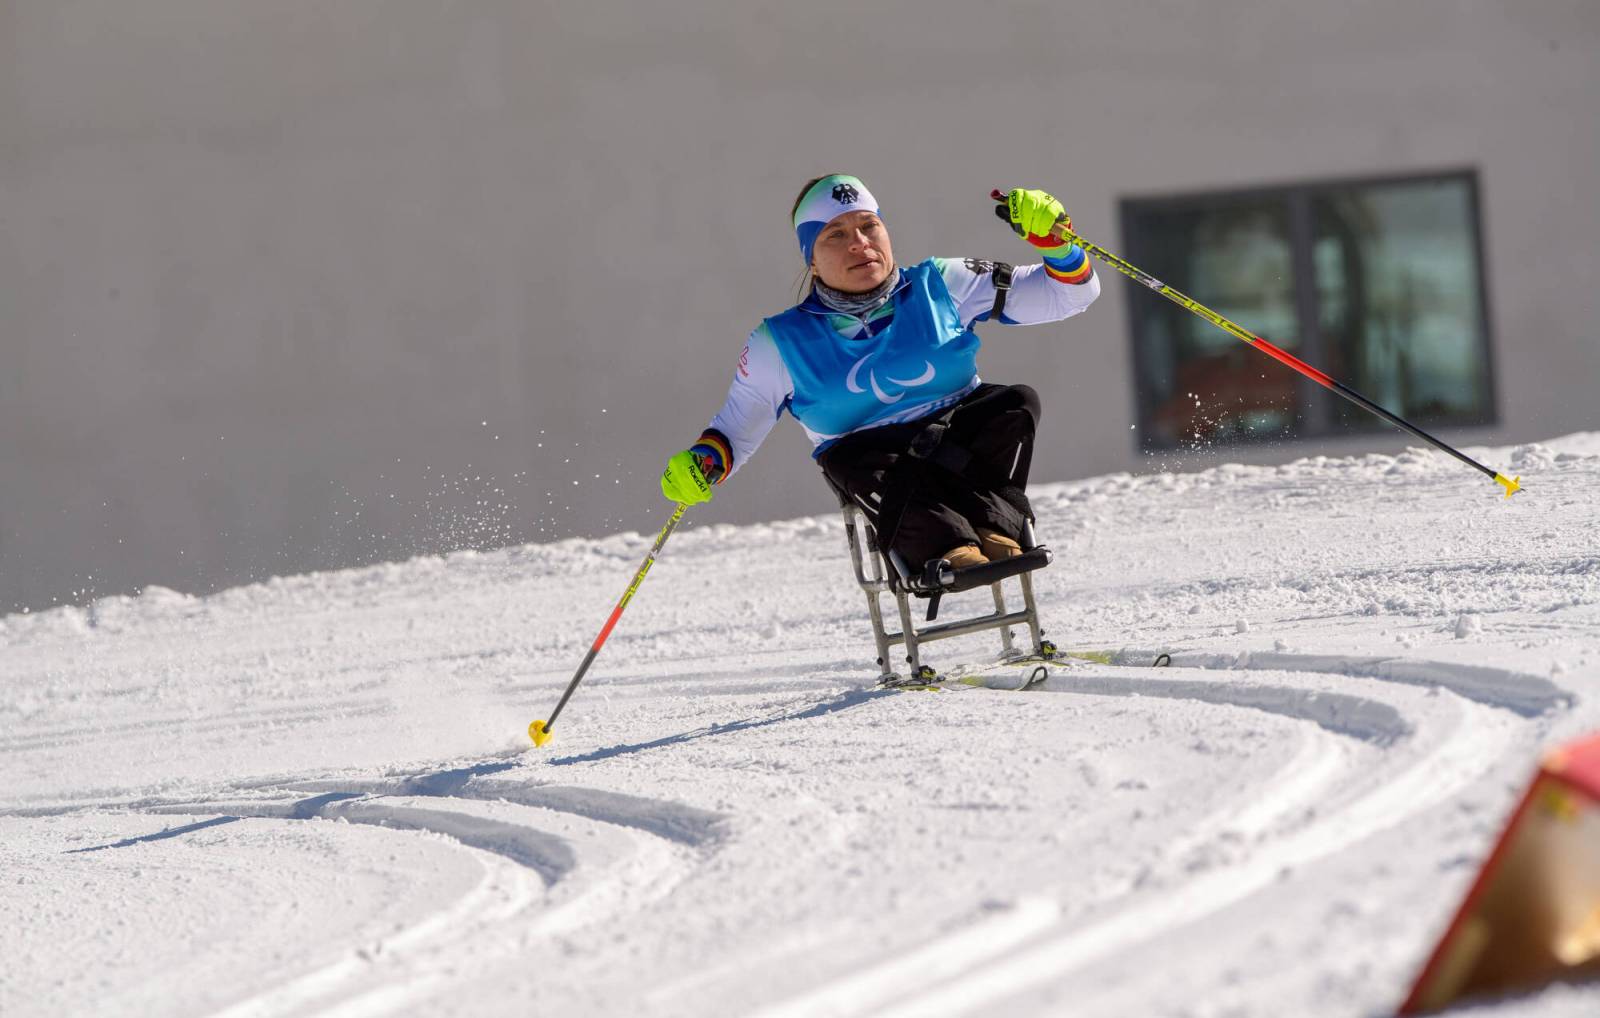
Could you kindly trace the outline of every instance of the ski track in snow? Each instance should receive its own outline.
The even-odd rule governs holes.
[[[999,964],[990,964],[903,1001],[899,1006],[873,1013],[897,1016],[978,1013],[1041,984],[1055,984],[1099,960],[1135,951],[1142,943],[1193,923],[1273,883],[1285,871],[1311,863],[1405,819],[1424,805],[1449,797],[1476,780],[1509,749],[1509,733],[1490,719],[1468,717],[1451,726],[1441,742],[1396,776],[1374,786],[1364,768],[1346,767],[1339,773],[1304,772],[1281,788],[1270,789],[1268,797],[1211,819],[1204,845],[1224,845],[1223,860],[1189,860],[1179,864],[1179,881],[1153,874],[1118,896],[1111,914],[1102,919],[1091,917],[1032,941]],[[1124,1003],[1102,1010],[1091,985],[1066,994],[1075,1014],[1123,1014]],[[1296,830],[1291,820],[1319,802],[1348,798],[1334,809],[1316,810],[1316,821]],[[1290,830],[1257,847],[1263,833],[1281,824]],[[1312,755],[1322,762],[1338,759],[1327,747],[1318,747]],[[1200,849],[1180,846],[1180,859]]]
[[[9,1014],[473,1014],[549,1005],[568,1013],[828,1015],[1084,1014],[1371,1014],[1393,1006],[1490,844],[1542,745],[1600,726],[1600,552],[1589,511],[1600,488],[1600,435],[1494,452],[1524,474],[1529,497],[1490,506],[1451,463],[1427,452],[1074,482],[1034,492],[1041,528],[1060,563],[1038,579],[1048,629],[1075,623],[1068,645],[1112,649],[1112,664],[1070,661],[1037,690],[969,689],[928,693],[874,691],[865,618],[834,517],[688,530],[675,538],[545,750],[525,750],[520,729],[558,693],[593,632],[651,537],[637,533],[281,579],[199,600],[165,590],[0,621],[3,872],[19,874],[0,902],[0,1011]],[[1592,1014],[1600,993],[1566,987],[1473,1014]],[[936,645],[935,663],[982,653],[971,639]],[[1351,504],[1344,491],[1382,485],[1384,505]]]
[[[155,816],[223,816],[142,837],[71,850],[80,853],[129,847],[240,819],[292,821],[324,820],[441,836],[472,850],[483,876],[459,899],[390,932],[378,948],[364,947],[215,1012],[228,1018],[310,1013],[364,1016],[404,1010],[417,995],[446,984],[462,966],[516,953],[529,939],[600,921],[632,898],[665,894],[698,853],[719,839],[723,817],[704,810],[600,790],[556,786],[528,787],[488,779],[517,765],[513,762],[496,761],[380,780],[250,783],[252,797],[181,803],[144,803],[134,808]],[[71,807],[51,813],[75,813],[85,807]],[[647,838],[630,837],[628,831],[649,833]]]

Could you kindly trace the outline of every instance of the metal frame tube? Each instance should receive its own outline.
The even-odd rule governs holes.
[[[1033,644],[1033,653],[1038,654],[1043,653],[1043,631],[1039,619],[1030,574],[1022,573],[1019,578],[1027,608],[1029,630]]]
[[[1004,656],[1008,658],[1015,656],[1011,627],[1007,625],[999,626]],[[1001,582],[997,582],[991,586],[997,615],[1005,615],[1007,610]]]
[[[930,642],[1004,626],[1024,624],[1028,622],[1033,613],[1025,609],[1004,614],[995,613],[971,619],[940,623],[922,630],[914,630],[916,642]],[[885,636],[891,644],[905,641],[905,633],[890,633]]]

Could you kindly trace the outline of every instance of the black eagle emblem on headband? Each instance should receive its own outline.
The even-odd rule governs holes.
[[[859,192],[855,187],[846,183],[840,183],[833,186],[831,194],[833,199],[840,204],[853,204],[859,199]]]

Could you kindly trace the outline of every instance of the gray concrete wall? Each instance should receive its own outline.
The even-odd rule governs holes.
[[[858,172],[882,199],[903,262],[934,254],[1025,258],[984,200],[990,186],[1045,185],[1064,198],[1084,234],[1117,245],[1116,200],[1127,195],[1470,165],[1481,169],[1502,427],[1445,436],[1470,443],[1535,439],[1600,425],[1596,284],[1600,277],[1600,8],[1591,1],[1115,4],[917,2],[758,4],[690,0],[661,4],[273,0],[0,0],[0,611],[160,584],[196,591],[268,575],[452,548],[655,527],[664,514],[655,480],[662,459],[692,439],[719,402],[748,328],[792,301],[799,264],[785,216],[796,187],[815,172]],[[1045,391],[1047,420],[1034,475],[1040,481],[1137,468],[1123,280],[1108,275],[1106,298],[1071,324],[988,336],[981,368],[993,380],[1026,379]],[[696,520],[743,521],[828,509],[797,428],[785,421],[760,455]],[[1402,441],[1367,436],[1320,450],[1395,449]],[[1296,446],[1252,452],[1254,458],[1303,455]]]

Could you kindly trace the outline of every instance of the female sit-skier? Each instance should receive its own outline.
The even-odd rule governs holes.
[[[1013,267],[974,259],[928,259],[906,268],[898,267],[878,202],[858,177],[831,174],[806,183],[792,208],[792,221],[812,285],[802,303],[762,322],[751,335],[739,359],[725,403],[696,443],[670,458],[660,484],[666,499],[699,504],[750,458],[786,408],[797,418],[814,444],[813,456],[834,487],[861,505],[876,528],[881,545],[917,565],[942,558],[958,569],[1018,555],[1023,524],[1033,516],[1025,491],[1040,403],[1032,387],[981,383],[974,360],[981,342],[971,327],[980,320],[1020,325],[1059,321],[1085,310],[1099,294],[1099,283],[1083,250],[1048,235],[1058,219],[1070,224],[1060,202],[1041,190],[994,191],[997,215],[1037,248],[1043,263]]]

